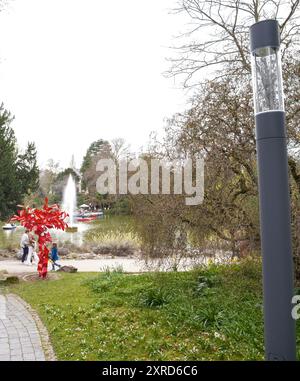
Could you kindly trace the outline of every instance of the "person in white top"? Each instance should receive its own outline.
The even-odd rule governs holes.
[[[28,255],[29,247],[29,231],[30,230],[26,229],[21,238],[20,246],[23,251],[22,256],[22,263],[24,263]]]
[[[35,240],[33,234],[30,234],[29,232],[29,239],[28,252],[27,259],[25,263],[27,265],[32,265],[32,258],[35,264],[36,264],[39,262],[39,258],[37,254],[36,253],[35,249],[36,245]]]

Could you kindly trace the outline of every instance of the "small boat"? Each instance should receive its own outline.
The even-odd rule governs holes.
[[[83,222],[88,223],[93,221],[97,219],[97,216],[92,216],[94,217],[85,217],[77,218],[77,222]]]
[[[103,211],[99,211],[97,212],[91,212],[85,213],[85,216],[90,217],[95,217],[93,216],[97,217],[102,216],[104,214]]]
[[[8,223],[6,224],[1,228],[4,230],[13,230],[17,227],[16,226],[15,224]]]
[[[96,217],[100,217],[104,215],[103,211],[101,209],[100,211],[94,212],[87,212],[79,213],[75,213],[74,216],[77,220],[81,218],[87,218]]]

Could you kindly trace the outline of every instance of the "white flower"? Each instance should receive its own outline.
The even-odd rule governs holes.
[[[221,334],[218,332],[214,332],[214,337],[217,338],[222,339],[220,340],[225,340],[225,336]]]

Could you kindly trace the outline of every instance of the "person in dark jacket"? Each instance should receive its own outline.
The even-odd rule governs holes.
[[[59,260],[57,244],[53,242],[51,250],[50,257],[52,264],[52,271],[55,271],[55,266],[57,266],[59,268],[62,266],[56,262]]]
[[[22,235],[20,244],[22,251],[22,263],[25,263],[29,250],[29,231],[30,230],[26,229],[23,235]]]

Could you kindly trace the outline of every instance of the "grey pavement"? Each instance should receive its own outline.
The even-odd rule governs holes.
[[[31,314],[21,302],[13,295],[0,295],[0,361],[45,361],[45,355],[42,346],[40,334],[34,319]]]
[[[166,261],[164,262],[160,260],[155,261],[155,260],[148,264],[150,267],[147,266],[144,261],[142,261],[137,258],[123,258],[118,257],[114,258],[92,259],[62,259],[58,262],[62,265],[73,266],[77,268],[79,272],[95,272],[104,271],[108,269],[112,270],[122,268],[124,272],[133,273],[152,271],[158,267],[162,270],[165,269],[169,269],[172,267],[170,261]],[[21,261],[15,260],[0,260],[0,270],[6,270],[10,274],[16,274],[33,273],[37,271],[36,265],[28,266],[21,263]],[[191,269],[195,264],[206,264],[209,258],[199,257],[198,262],[193,258],[185,258],[181,260],[178,270],[182,271]],[[224,262],[224,258],[215,257],[216,262]],[[52,270],[50,264],[48,270]]]

